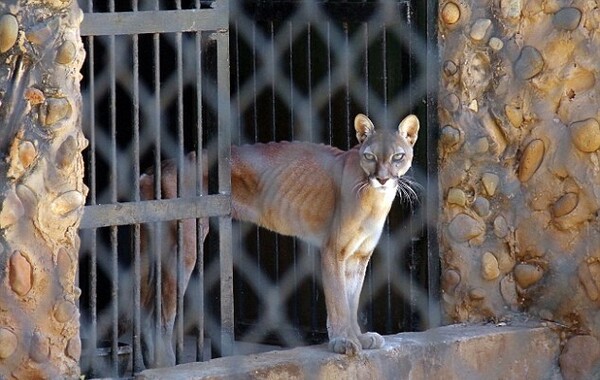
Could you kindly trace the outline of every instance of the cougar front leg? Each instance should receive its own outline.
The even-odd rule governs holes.
[[[327,325],[329,341],[329,348],[336,353],[351,355],[355,355],[361,351],[361,345],[355,332],[350,313],[350,309],[347,296],[347,286],[345,272],[345,260],[337,258],[337,252],[329,249],[322,249],[321,256],[323,285],[327,312]]]
[[[368,263],[372,253],[371,251],[367,254],[363,254],[357,253],[346,260],[346,269],[345,274],[347,286],[347,297],[350,310],[350,317],[352,321],[352,325],[355,333],[363,349],[374,349],[383,347],[385,343],[384,339],[380,334],[372,332],[362,333],[357,319],[360,296]]]

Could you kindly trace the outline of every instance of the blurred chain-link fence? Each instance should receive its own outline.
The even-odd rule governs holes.
[[[411,174],[421,186],[419,204],[395,204],[369,268],[362,293],[359,320],[365,329],[385,334],[421,329],[440,323],[437,302],[438,274],[434,216],[437,197],[435,174],[428,164],[435,161],[435,147],[427,124],[436,118],[427,93],[436,79],[427,63],[433,47],[427,43],[427,21],[433,5],[418,1],[239,1],[79,0],[86,17],[81,30],[88,54],[83,72],[84,130],[91,143],[85,155],[87,164],[86,183],[91,188],[81,233],[80,271],[82,336],[85,340],[82,362],[83,371],[91,375],[117,374],[120,356],[134,358],[124,367],[135,372],[143,368],[141,336],[145,327],[140,295],[143,249],[154,252],[161,235],[142,244],[140,231],[145,225],[169,231],[164,221],[210,216],[211,229],[205,244],[198,244],[196,266],[184,296],[185,284],[178,282],[175,339],[177,363],[277,346],[286,347],[322,342],[327,339],[325,306],[321,286],[318,250],[296,239],[280,236],[247,224],[231,223],[227,199],[229,193],[227,156],[229,144],[290,140],[321,142],[345,149],[356,143],[351,124],[358,112],[366,113],[379,128],[394,128],[407,113],[417,113],[422,123]],[[142,202],[139,174],[169,158],[182,168],[186,152],[203,150],[214,154],[216,166],[199,160],[198,165],[210,166],[208,183],[198,182],[196,197]],[[158,334],[161,317],[154,317],[152,328]],[[156,274],[167,263],[155,259]],[[174,233],[184,240],[182,223]],[[159,276],[156,301],[162,301]],[[179,251],[177,265],[181,265],[183,253]],[[108,361],[96,360],[102,354]]]

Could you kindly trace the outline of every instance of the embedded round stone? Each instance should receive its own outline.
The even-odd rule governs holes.
[[[476,301],[484,299],[486,295],[486,291],[484,289],[480,288],[473,288],[475,289],[471,289],[469,293],[469,297],[473,300],[477,300]]]
[[[85,198],[81,192],[75,190],[71,190],[62,194],[54,200],[51,204],[51,210],[56,214],[64,216],[78,209],[83,206],[85,202]]]
[[[482,177],[482,181],[483,187],[488,196],[494,196],[499,183],[499,176],[493,173],[484,173]]]
[[[503,238],[507,236],[509,232],[509,229],[508,224],[505,218],[501,215],[497,216],[499,217],[496,217],[493,223],[494,231],[495,235],[500,238]]]
[[[490,252],[485,252],[482,257],[482,265],[481,269],[482,277],[486,280],[493,280],[499,277],[500,273],[498,261],[496,257]]]
[[[441,18],[445,24],[452,25],[459,21],[461,14],[460,8],[455,2],[449,2],[443,6],[441,13]]]
[[[15,16],[11,14],[5,14],[0,17],[0,53],[5,53],[14,46],[17,40],[18,35],[19,27],[17,20]]]
[[[504,44],[502,40],[496,37],[491,37],[488,43],[488,44],[492,49],[496,51],[500,51],[504,46]]]
[[[505,304],[514,309],[518,307],[518,297],[514,280],[510,274],[504,276],[500,282],[500,292]]]
[[[442,129],[440,137],[440,143],[447,148],[451,148],[455,146],[459,143],[461,138],[459,130],[449,125],[445,125]]]
[[[18,343],[17,336],[13,332],[6,328],[0,328],[0,359],[5,359],[11,356],[16,350]]]
[[[75,138],[72,136],[68,136],[63,142],[60,146],[56,153],[55,160],[57,167],[62,168],[66,167],[72,163],[77,153],[78,153],[77,148],[77,144]]]
[[[19,159],[23,168],[27,169],[33,162],[36,156],[37,151],[33,143],[29,141],[24,141],[19,145],[18,156],[19,154]]]
[[[471,27],[470,36],[474,41],[482,41],[486,36],[492,24],[491,20],[486,18],[482,18],[484,19],[479,19],[475,21]]]
[[[461,206],[465,206],[466,204],[466,195],[464,191],[460,189],[456,188],[452,188],[448,190],[447,202],[450,204],[455,204]]]
[[[18,196],[14,191],[9,191],[4,201],[0,210],[0,228],[5,228],[12,225],[18,221],[25,213],[25,209],[23,204],[21,200]]]
[[[33,282],[33,272],[31,264],[23,254],[19,251],[15,251],[10,258],[9,267],[9,283],[11,288],[17,295],[22,296],[26,295],[31,290]]]
[[[76,55],[77,50],[75,44],[71,41],[64,41],[59,48],[56,55],[55,61],[60,64],[67,64],[71,63],[74,59]]]
[[[525,46],[521,51],[519,56],[516,61],[514,67],[515,74],[520,78],[525,80],[530,79],[534,77],[540,73],[543,69],[544,65],[544,60],[540,52],[535,48],[531,46]]]
[[[485,217],[489,216],[490,212],[490,203],[486,198],[478,196],[473,203],[473,208],[479,216],[484,217]]]
[[[29,355],[31,359],[38,363],[43,363],[48,361],[50,353],[50,344],[49,339],[38,332],[35,332],[32,337]]]
[[[442,289],[447,293],[453,293],[456,288],[460,282],[461,278],[460,273],[456,270],[452,269],[448,269],[443,272],[442,278]]]
[[[54,313],[54,317],[59,323],[64,323],[72,319],[76,314],[76,306],[72,303],[68,301],[61,301],[55,306]]]
[[[68,341],[66,352],[68,356],[75,360],[79,360],[81,353],[81,340],[77,337],[73,337]]]
[[[448,60],[444,62],[443,68],[444,72],[447,76],[451,76],[457,73],[458,69],[457,65],[451,60]]]
[[[525,289],[531,286],[536,283],[542,278],[543,274],[543,270],[539,267],[535,265],[527,264],[517,264],[514,269],[514,273],[515,279],[517,283],[521,288]]]
[[[460,100],[456,94],[450,94],[444,98],[443,103],[444,107],[448,110],[452,112],[454,112],[458,110],[460,106]]]
[[[448,227],[449,232],[451,237],[455,240],[459,242],[466,242],[477,237],[481,236],[485,231],[485,227],[483,223],[479,221],[468,215],[460,213],[450,223]]]
[[[533,176],[540,166],[544,156],[545,152],[545,146],[542,140],[538,139],[534,139],[526,147],[523,152],[521,157],[518,172],[518,177],[521,182],[526,182]]]
[[[571,31],[576,29],[580,22],[582,14],[580,10],[576,8],[572,7],[568,7],[560,10],[556,12],[552,20],[553,25],[558,29]]]
[[[593,152],[600,148],[600,125],[596,119],[591,118],[589,119],[583,120],[572,123],[569,128],[572,142],[580,151],[587,153]]]
[[[67,99],[63,98],[47,98],[45,103],[40,106],[40,110],[39,115],[40,123],[45,126],[50,126],[63,119],[69,116],[71,112],[71,106]]]
[[[64,278],[68,276],[72,272],[73,266],[71,258],[68,252],[65,248],[60,248],[57,255],[57,268],[60,278]]]
[[[523,115],[521,109],[511,105],[505,105],[505,108],[504,108],[506,116],[508,120],[514,128],[520,127],[523,122]]]
[[[566,215],[570,213],[577,207],[579,200],[578,194],[576,193],[570,192],[565,194],[556,201],[552,207],[552,213],[554,217],[560,217]]]
[[[509,252],[505,251],[501,251],[499,252],[498,252],[494,255],[497,259],[500,272],[507,273],[513,270],[514,267],[516,263],[514,258],[513,258]]]

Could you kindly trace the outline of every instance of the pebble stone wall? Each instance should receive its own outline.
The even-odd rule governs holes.
[[[439,35],[441,70],[439,119],[440,123],[439,165],[442,212],[440,227],[442,266],[443,308],[448,321],[509,320],[515,314],[534,316],[562,331],[564,348],[560,359],[564,379],[599,378],[600,346],[600,222],[598,214],[600,206],[600,111],[599,107],[600,43],[600,6],[596,0],[443,0],[439,2]]]
[[[83,181],[83,163],[81,152],[87,145],[80,126],[81,95],[79,91],[80,71],[85,55],[79,34],[79,26],[83,16],[75,0],[8,0],[0,2],[0,150],[0,280],[0,378],[79,378],[78,362],[81,350],[79,331],[79,314],[76,306],[80,291],[75,285],[79,241],[77,230],[87,192]]]

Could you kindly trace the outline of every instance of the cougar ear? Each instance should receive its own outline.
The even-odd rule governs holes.
[[[419,120],[416,116],[411,114],[405,117],[400,123],[398,127],[398,133],[406,139],[412,147],[416,143],[420,126]]]
[[[368,117],[363,114],[358,114],[355,118],[354,123],[356,134],[357,139],[361,144],[370,136],[375,132],[375,128],[372,122]]]

